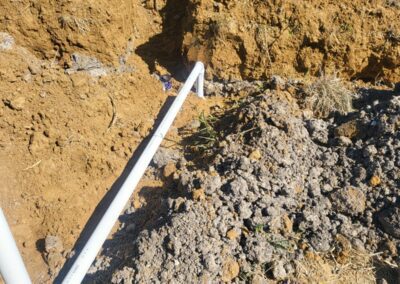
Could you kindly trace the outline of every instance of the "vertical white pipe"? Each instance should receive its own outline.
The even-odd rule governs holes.
[[[197,62],[194,68],[160,124],[130,173],[103,216],[89,239],[82,250],[64,279],[62,283],[65,284],[71,283],[72,284],[80,283],[84,277],[113,227],[119,216],[133,192],[161,143],[177,114],[181,108],[187,96],[198,77],[202,77],[204,73],[204,66],[202,62]],[[198,95],[203,95],[203,90],[197,89]],[[203,84],[203,78],[200,83],[198,81],[198,87]]]
[[[204,98],[204,67],[203,63],[199,62],[199,63],[202,66],[200,74],[198,75],[197,82],[196,90],[198,95],[200,98]]]
[[[10,229],[8,225],[5,217],[1,208],[0,209],[0,273],[7,284],[30,284],[31,282],[27,271],[24,265],[21,255],[20,255],[16,244],[14,240]]]

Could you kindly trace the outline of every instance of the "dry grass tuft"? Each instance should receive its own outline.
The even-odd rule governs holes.
[[[330,76],[322,74],[319,78],[310,85],[305,91],[307,95],[306,104],[308,106],[311,108],[315,116],[321,118],[325,118],[329,116],[332,112],[338,112],[341,114],[346,114],[353,110],[352,105],[352,93],[342,82],[336,75]]]
[[[345,261],[337,259],[333,254],[320,255],[315,253],[306,254],[305,260],[297,264],[296,280],[302,283],[330,283],[334,284],[345,283],[361,284],[376,283],[375,272],[373,264],[373,255],[351,249]]]

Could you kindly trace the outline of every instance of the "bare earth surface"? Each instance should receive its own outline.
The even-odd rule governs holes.
[[[29,41],[15,33],[9,48],[0,48],[0,91],[1,95],[0,122],[0,177],[2,181],[0,191],[0,203],[7,216],[34,283],[42,283],[48,279],[48,267],[43,258],[44,238],[48,235],[60,236],[65,249],[64,255],[71,249],[96,206],[119,176],[138,145],[149,133],[161,108],[176,91],[163,92],[161,82],[151,75],[146,63],[138,55],[129,53],[129,38],[121,36],[125,42],[119,53],[126,60],[113,69],[104,67],[108,74],[101,77],[91,76],[98,69],[79,70],[66,74],[55,55],[50,42],[45,42],[44,26],[27,28],[17,21],[39,20],[33,14],[35,3],[24,7],[21,2],[14,2],[22,8],[11,10],[25,13],[28,17],[15,16],[12,20],[14,25],[7,25],[10,33],[13,28],[20,28],[28,35]],[[182,125],[192,120],[204,109],[207,113],[211,100],[203,101],[192,95],[188,99],[175,125]],[[135,46],[152,34],[151,13],[139,6],[146,20],[135,18],[145,23],[141,32],[144,36],[135,38]],[[179,138],[172,128],[167,145],[174,147]],[[50,59],[41,59],[41,52],[49,52]],[[8,36],[1,34],[0,42],[8,43]],[[98,50],[106,41],[99,36]],[[0,7],[1,14],[6,11],[6,7]],[[108,31],[115,35],[116,31]],[[99,3],[98,7],[105,10]]]
[[[141,223],[123,220],[115,229],[116,233],[92,269],[90,280],[122,282],[136,277],[137,281],[178,279],[173,274],[186,272],[185,282],[201,278],[196,271],[171,268],[168,249],[155,254],[163,264],[155,263],[148,277],[134,271],[151,259],[150,252],[135,260],[138,255],[136,249],[151,248],[164,241],[164,235],[173,236],[174,226],[160,226],[155,230],[159,216],[168,216],[180,222],[193,215],[181,215],[180,203],[203,200],[192,195],[197,186],[195,180],[205,178],[204,164],[211,159],[201,160],[201,167],[190,159],[194,143],[187,135],[200,130],[199,117],[201,113],[219,115],[241,98],[273,89],[296,107],[288,107],[270,102],[251,101],[263,115],[263,106],[293,115],[293,121],[308,108],[301,103],[303,85],[322,73],[335,74],[345,79],[373,82],[364,86],[397,96],[398,89],[393,89],[400,79],[400,2],[395,0],[311,1],[224,1],[174,0],[120,1],[96,0],[46,1],[21,0],[0,2],[0,204],[6,215],[34,283],[52,282],[99,203],[107,195],[141,142],[148,136],[164,104],[169,103],[187,74],[193,61],[202,59],[207,65],[208,95],[213,95],[204,101],[190,95],[163,145],[167,149],[178,150],[178,157],[166,156],[173,164],[160,161],[149,170],[123,216],[140,216]],[[217,255],[206,279],[245,281],[252,277],[248,255],[232,242],[235,248]],[[386,251],[392,264],[397,265],[398,237],[384,231],[368,213],[373,204],[366,206],[362,221],[378,231],[375,244],[367,248],[369,253]],[[387,122],[384,115],[397,117],[398,107],[396,99],[377,97],[361,107],[354,116],[363,119],[361,111],[368,112],[367,118],[376,116],[398,132],[398,122]],[[394,173],[379,172],[381,180],[375,180],[385,199],[383,209],[395,206],[399,188],[397,159],[387,161]],[[318,118],[313,129],[324,129],[321,137],[303,137],[313,150],[333,139],[333,129],[344,122]],[[304,271],[321,270],[321,263],[338,280],[335,262],[316,257],[313,250]],[[160,75],[171,73],[174,77],[172,91],[164,92],[155,72]],[[260,84],[244,82],[257,90],[248,91],[228,85],[231,80],[262,80]],[[46,249],[46,236],[56,236],[56,241],[61,243],[56,252]],[[265,82],[275,82],[271,75],[301,79],[262,87]],[[243,217],[232,227],[244,243]],[[229,256],[228,276],[224,277],[221,255]],[[361,183],[368,187],[375,173],[371,169]],[[201,219],[205,222],[207,207],[196,203]],[[133,229],[135,241],[140,234],[142,242],[136,247],[130,246]],[[127,262],[115,261],[126,247],[130,254],[124,258]],[[297,210],[287,211],[290,222],[296,223]],[[192,171],[189,182],[183,182],[182,172]],[[325,245],[330,246],[337,234],[331,233]],[[202,235],[206,228],[190,223]],[[202,269],[202,259],[195,259],[197,269]],[[158,232],[151,241],[147,237],[147,232]],[[184,152],[188,163],[178,164]],[[222,179],[227,179],[230,173],[218,172]],[[173,218],[161,209],[175,211]],[[111,247],[120,238],[127,242]],[[388,101],[393,102],[389,111],[384,110]],[[235,155],[249,155],[234,148]],[[208,209],[219,210],[220,204],[214,204]],[[220,199],[219,195],[209,194],[209,199]],[[371,267],[369,262],[360,265],[367,270]],[[394,247],[387,248],[386,241],[394,242]],[[313,124],[303,117],[299,123]],[[350,184],[362,174],[356,172]],[[284,85],[285,90],[275,89],[278,84]],[[244,147],[256,145],[239,142]],[[365,146],[356,144],[357,152]],[[348,184],[344,181],[334,191]],[[201,249],[201,239],[194,243]],[[286,269],[291,276],[297,271]],[[259,205],[250,202],[252,210]],[[236,171],[236,164],[232,162],[232,171]],[[220,161],[213,161],[215,167],[220,165]],[[335,218],[330,227],[336,228]],[[320,212],[333,213],[326,208]],[[348,145],[339,149],[353,149]],[[304,272],[297,277],[304,280]]]

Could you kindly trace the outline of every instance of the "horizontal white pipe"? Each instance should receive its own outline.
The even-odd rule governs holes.
[[[1,208],[0,209],[0,273],[2,277],[7,284],[30,284],[31,282],[27,271],[24,265],[23,261],[6,220],[6,219]]]
[[[135,165],[98,224],[96,228],[82,250],[64,279],[62,284],[73,284],[80,283],[84,277],[113,227],[141,178],[161,143],[177,114],[181,108],[187,96],[197,79],[197,91],[199,96],[203,97],[204,66],[202,62],[197,62],[194,68],[160,124]]]

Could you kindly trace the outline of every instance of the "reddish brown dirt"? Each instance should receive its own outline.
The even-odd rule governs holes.
[[[33,280],[40,283],[47,278],[47,269],[40,252],[40,240],[49,234],[61,237],[66,250],[70,250],[94,209],[121,172],[137,146],[148,134],[162,106],[169,96],[162,91],[160,82],[150,76],[146,66],[136,61],[136,66],[141,68],[132,74],[111,75],[98,81],[85,74],[66,75],[58,68],[49,67],[26,82],[20,77],[29,69],[23,57],[13,52],[1,52],[0,62],[5,63],[13,57],[13,64],[2,64],[3,76],[0,91],[2,95],[0,149],[1,206],[7,215]],[[178,128],[196,117],[201,110],[207,110],[212,101],[203,101],[191,95],[175,125]],[[168,138],[178,144],[179,138],[173,129]],[[115,105],[116,121],[110,128],[113,114],[112,99]],[[17,109],[13,109],[19,103]]]
[[[382,80],[388,82],[400,81],[400,5],[398,1],[376,0],[371,1],[357,0],[331,1],[324,0],[302,1],[212,1],[192,1],[191,14],[187,17],[183,45],[183,51],[190,61],[200,59],[209,63],[208,76],[229,79],[248,79],[265,78],[271,75],[293,76],[316,75],[321,71],[328,73],[339,72],[342,77],[367,80]]]
[[[49,281],[48,267],[42,255],[42,240],[48,235],[60,236],[67,253],[71,249],[95,208],[119,176],[138,145],[149,133],[162,106],[174,92],[164,93],[160,82],[152,76],[147,64],[135,52],[127,58],[127,63],[136,69],[131,73],[111,74],[102,78],[94,78],[82,71],[67,76],[62,68],[64,59],[69,60],[68,53],[79,52],[90,54],[107,63],[118,61],[118,56],[124,53],[129,39],[133,39],[134,48],[147,41],[149,37],[158,33],[158,25],[154,25],[152,12],[142,7],[139,1],[126,1],[114,8],[106,1],[90,1],[84,5],[79,1],[67,1],[59,4],[55,1],[14,1],[0,4],[0,14],[7,14],[0,26],[0,31],[6,31],[15,38],[16,44],[9,50],[0,50],[0,180],[0,205],[5,212],[32,279],[36,284]],[[179,140],[176,129],[196,118],[202,110],[208,111],[214,100],[203,101],[194,96],[190,96],[168,137],[167,146],[177,147]],[[88,31],[76,30],[74,26],[60,27],[59,19],[62,15],[87,16]],[[140,187],[152,182],[144,180]],[[117,117],[113,122],[113,114]],[[60,54],[56,53],[58,46]]]
[[[155,32],[156,25],[152,25],[152,15],[145,12],[139,1],[118,1],[118,5],[107,0],[93,1],[81,1],[77,0],[65,1],[50,0],[46,1],[38,1],[22,0],[20,1],[4,1],[0,2],[1,29],[11,34],[16,38],[18,43],[33,51],[37,56],[49,59],[56,57],[63,57],[68,60],[68,54],[76,51],[89,53],[104,62],[110,62],[117,63],[120,55],[124,52],[129,37],[137,38],[141,35],[148,36]]]
[[[157,67],[157,62],[180,75],[181,54],[189,60],[202,59],[208,63],[208,76],[223,79],[251,79],[264,78],[272,74],[289,76],[316,75],[320,69],[329,72],[338,71],[344,77],[393,82],[400,80],[400,37],[398,16],[400,12],[398,5],[388,6],[388,1],[337,1],[315,0],[305,3],[297,1],[225,1],[172,0],[122,1],[92,0],[88,1],[21,0],[0,2],[0,32],[8,32],[16,41],[11,50],[0,50],[0,206],[4,209],[29,271],[35,284],[49,281],[48,267],[42,256],[41,240],[48,234],[57,235],[62,239],[66,251],[70,250],[97,205],[120,174],[136,147],[148,134],[160,109],[168,95],[162,91],[160,82],[150,75]],[[128,65],[136,68],[132,73],[113,74],[97,79],[82,72],[66,75],[63,68],[71,65],[70,55],[75,52],[93,56],[108,66],[119,66],[123,54]],[[191,95],[174,127],[183,126],[212,105],[219,102],[214,99],[202,101]],[[176,142],[180,139],[173,129],[168,139]],[[129,42],[134,52],[129,56]],[[152,180],[145,180],[142,185],[151,184]]]

